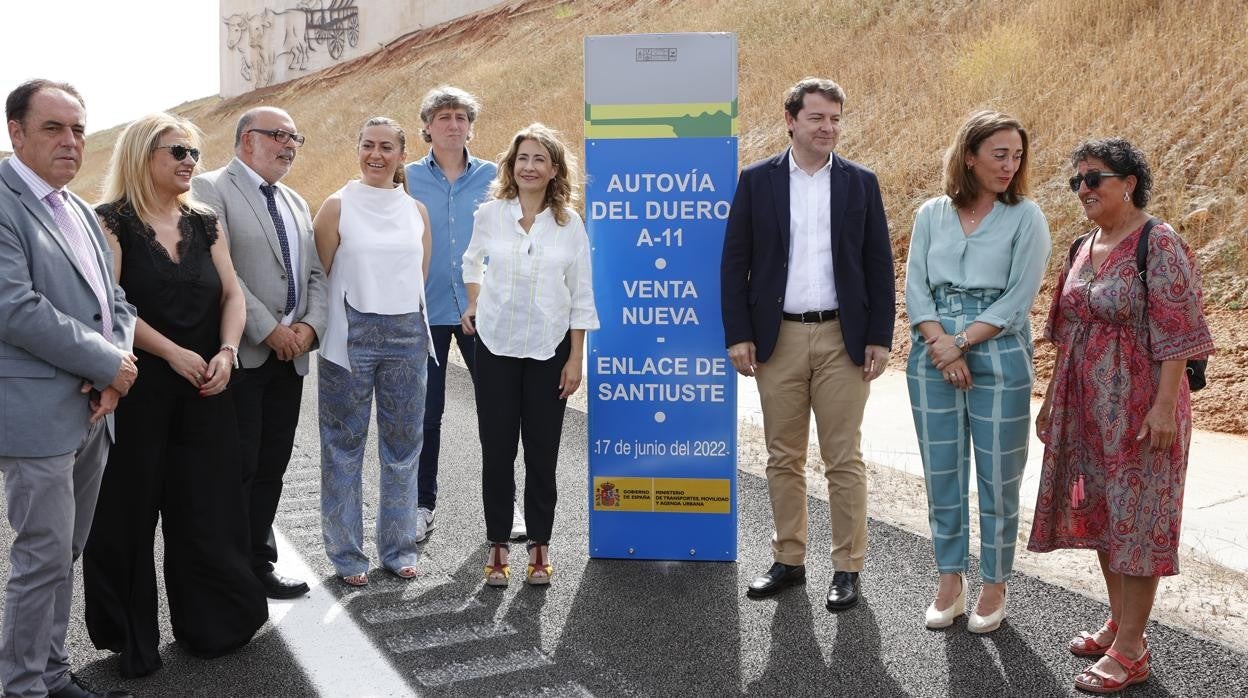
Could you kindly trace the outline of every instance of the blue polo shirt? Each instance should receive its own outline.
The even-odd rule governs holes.
[[[430,151],[428,155],[406,167],[407,190],[410,195],[424,204],[428,210],[431,227],[432,251],[426,287],[429,325],[457,325],[468,304],[462,274],[462,259],[472,235],[475,209],[487,198],[487,191],[497,172],[497,166],[493,163],[473,157],[465,150],[468,166],[453,184],[449,182]]]

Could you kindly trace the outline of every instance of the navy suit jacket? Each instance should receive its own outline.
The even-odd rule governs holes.
[[[756,347],[757,362],[766,362],[775,349],[785,297],[790,240],[789,150],[751,165],[742,170],[727,223],[721,262],[721,304],[726,346],[752,340]],[[866,344],[891,347],[895,316],[895,275],[886,219],[878,181],[873,171],[833,154],[830,172],[830,238],[842,333],[849,357],[858,365],[864,364]]]

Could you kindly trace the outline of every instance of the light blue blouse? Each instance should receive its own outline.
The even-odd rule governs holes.
[[[1042,282],[1051,248],[1050,230],[1039,206],[1028,198],[1013,206],[996,201],[993,208],[970,235],[964,235],[957,213],[948,195],[927,200],[920,208],[914,222],[907,265],[906,302],[911,327],[926,321],[940,321],[932,292],[943,285],[956,290],[997,290],[1002,294],[976,319],[1002,329],[1002,333],[1020,333],[1029,327],[1029,313]]]

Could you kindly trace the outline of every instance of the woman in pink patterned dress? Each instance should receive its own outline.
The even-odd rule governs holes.
[[[1043,552],[1061,548],[1095,548],[1107,586],[1111,616],[1097,632],[1081,634],[1069,643],[1072,654],[1101,659],[1074,678],[1077,688],[1098,693],[1112,692],[1148,679],[1149,653],[1144,634],[1160,576],[1178,574],[1178,547],[1184,482],[1192,426],[1189,388],[1185,375],[1185,359],[1206,357],[1213,352],[1212,338],[1202,313],[1200,281],[1190,250],[1168,224],[1151,220],[1143,210],[1150,198],[1152,175],[1142,153],[1122,138],[1085,141],[1071,155],[1077,173],[1069,182],[1096,228],[1078,246],[1057,283],[1045,335],[1058,347],[1053,376],[1035,425],[1046,448],[1029,550]],[[1142,234],[1148,234],[1145,274],[1137,268],[1137,244]]]

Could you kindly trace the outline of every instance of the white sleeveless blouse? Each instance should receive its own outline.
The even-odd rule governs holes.
[[[326,359],[349,370],[347,343],[348,331],[344,300],[358,311],[384,315],[397,315],[426,311],[423,270],[423,244],[424,222],[416,202],[401,185],[388,189],[376,188],[354,179],[339,190],[341,204],[339,226],[340,241],[329,274],[329,315],[321,352]],[[430,340],[428,344],[431,357],[434,349]],[[425,327],[429,334],[426,312]]]

